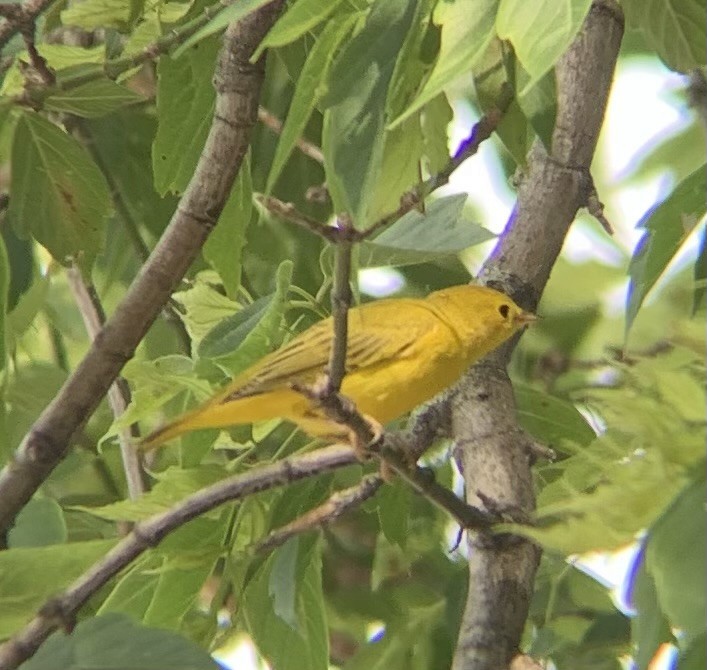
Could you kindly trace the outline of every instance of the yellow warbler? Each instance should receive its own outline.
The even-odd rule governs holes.
[[[348,314],[348,339],[346,372],[341,391],[354,402],[360,412],[377,422],[384,424],[408,412],[457,381],[468,366],[495,348],[518,330],[535,319],[534,315],[523,311],[507,296],[485,286],[461,285],[434,292],[424,299],[409,298],[380,300],[352,308]],[[331,317],[316,324],[242,373],[206,403],[147,436],[141,443],[141,448],[150,449],[184,433],[197,429],[224,427],[261,421],[279,417],[295,423],[309,435],[334,441],[347,437],[347,430],[333,422],[309,399],[291,387],[312,385],[326,371],[333,337],[332,322]]]

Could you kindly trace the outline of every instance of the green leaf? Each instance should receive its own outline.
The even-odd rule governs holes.
[[[11,409],[12,420],[8,424],[8,429],[0,443],[2,450],[18,446],[24,435],[44,408],[49,404],[66,379],[67,373],[56,366],[46,363],[35,363],[17,368],[14,375],[10,380],[4,394],[5,401]]]
[[[205,335],[224,318],[231,316],[238,311],[239,305],[212,286],[220,283],[220,277],[212,270],[199,272],[192,288],[174,294],[174,299],[186,310],[180,316],[192,340],[192,348],[196,347]]]
[[[704,632],[699,636],[691,641],[685,650],[681,652],[678,661],[678,666],[679,670],[703,670],[707,665],[707,636]]]
[[[219,665],[207,652],[186,639],[170,631],[140,626],[122,614],[108,614],[85,620],[79,623],[69,636],[62,632],[54,633],[33,657],[22,666],[22,670],[56,670],[59,666],[64,670],[84,670],[88,668],[129,668],[133,670],[211,670],[219,670]]]
[[[639,670],[646,670],[661,644],[674,641],[670,628],[670,623],[660,606],[653,577],[645,568],[645,546],[637,556],[632,567],[631,584],[631,605],[637,612],[631,620],[632,641],[636,648],[633,658]]]
[[[106,433],[102,436],[100,443],[102,447],[122,430],[138,422],[148,420],[154,425],[155,414],[165,405],[183,392],[188,391],[190,395],[182,397],[194,397],[198,401],[204,401],[214,393],[212,384],[198,376],[193,359],[177,355],[168,355],[149,361],[132,359],[123,370],[123,376],[135,387],[130,405],[124,413],[114,420]],[[184,410],[183,404],[179,409]]]
[[[7,316],[10,279],[10,264],[3,238],[0,235],[0,373],[4,370],[8,352],[6,346]]]
[[[591,0],[541,0],[537,2],[529,3],[522,0],[500,0],[496,23],[497,34],[501,39],[510,41],[523,67],[530,76],[521,93],[523,95],[552,68],[559,58],[567,49],[577,34],[591,6]]]
[[[131,0],[82,0],[82,2],[72,4],[69,8],[61,11],[61,21],[63,25],[80,27],[89,30],[112,27],[120,29],[124,29],[130,18]]]
[[[84,512],[109,521],[129,521],[136,522],[164,512],[191,494],[224,479],[227,475],[222,466],[211,465],[185,469],[173,466],[158,475],[158,483],[148,492],[136,500],[124,500],[99,507],[73,506],[72,509]]]
[[[557,447],[568,441],[580,445],[587,445],[595,439],[595,433],[581,414],[572,403],[529,387],[517,384],[513,386],[518,408],[518,417],[524,429],[548,446]]]
[[[209,352],[215,363],[230,375],[235,376],[280,344],[282,332],[281,326],[293,270],[293,263],[288,260],[281,263],[277,271],[275,293],[255,325],[243,338],[245,325],[240,318],[232,329],[233,319],[228,319],[218,325],[211,340],[206,338],[199,350],[200,357]],[[248,326],[253,321],[249,319]]]
[[[142,619],[153,598],[157,583],[157,573],[165,561],[164,557],[154,552],[148,552],[140,556],[122,573],[116,578],[116,582],[111,591],[97,609],[96,614],[101,615],[111,613],[125,614],[138,621]]]
[[[400,125],[385,134],[381,170],[378,181],[372,193],[369,215],[373,221],[399,208],[401,194],[405,193],[420,181],[421,160],[424,152],[424,143],[419,118],[415,117],[407,120]]]
[[[704,147],[707,140],[707,135],[705,127],[699,119],[695,117],[686,125],[666,136],[660,136],[654,144],[650,144],[638,153],[628,166],[628,170],[621,180],[621,185],[632,185],[657,176],[663,176],[666,171],[670,172],[677,183],[705,164],[705,154]]]
[[[371,196],[381,172],[384,142],[385,114],[388,89],[397,59],[415,14],[416,3],[405,0],[376,0],[364,27],[341,51],[329,74],[329,91],[323,103],[326,107],[322,147],[325,155],[325,172],[336,211],[350,213],[357,228],[367,225]]]
[[[272,0],[239,0],[220,11],[202,28],[195,33],[176,49],[172,54],[172,59],[178,59],[189,49],[206,38],[224,29],[230,24],[239,20],[271,1]]]
[[[466,194],[458,194],[433,200],[427,207],[427,211],[423,214],[415,210],[408,213],[372,241],[363,242],[360,246],[360,267],[372,267],[384,265],[405,265],[425,262],[446,256],[454,255],[471,246],[485,242],[495,237],[492,233],[477,225],[466,221],[462,215],[462,211],[467,198]]]
[[[377,509],[382,533],[388,542],[399,545],[400,549],[405,549],[408,535],[409,519],[412,501],[410,487],[396,478],[391,485],[383,486],[377,494]]]
[[[296,632],[298,630],[298,621],[296,609],[297,575],[297,567],[299,548],[299,538],[295,536],[273,552],[273,557],[269,580],[268,594],[272,601],[274,614]]]
[[[23,296],[31,290],[34,282],[39,280],[35,275],[34,243],[28,240],[21,240],[14,232],[10,226],[4,226],[0,232],[0,236],[4,245],[8,263],[7,268],[9,272],[9,284],[6,299],[4,303],[6,313],[15,309]]]
[[[640,28],[648,44],[671,69],[685,73],[705,65],[705,0],[623,0],[622,5],[630,24]]]
[[[56,71],[60,81],[69,71],[74,71],[79,68],[87,69],[90,64],[95,65],[92,69],[98,73],[105,60],[105,45],[87,48],[57,44],[38,43],[37,49],[42,57],[46,60],[48,66]],[[6,74],[0,87],[0,93],[7,96],[23,94],[25,85],[25,76],[18,65],[18,61],[26,62],[30,60],[26,51],[15,54],[15,61]]]
[[[176,60],[176,56],[159,58],[158,70],[157,105],[158,128],[153,145],[152,156],[156,191],[162,195],[168,192],[179,194],[185,189],[191,177],[203,147],[213,115],[215,91],[211,83],[220,42],[216,39],[209,39],[189,50],[184,58]],[[229,8],[239,7],[240,3]]]
[[[546,483],[539,493],[536,525],[532,527],[516,527],[517,531],[565,554],[615,548],[633,540],[638,532],[652,525],[689,480],[692,471],[702,467],[704,460],[705,423],[704,418],[705,391],[703,384],[691,384],[692,379],[703,380],[704,364],[694,352],[677,347],[667,354],[640,359],[631,366],[615,366],[612,387],[586,390],[582,392],[582,404],[598,416],[605,426],[603,433],[588,444],[575,447],[570,457],[541,469]],[[685,396],[698,396],[689,400],[690,407],[685,411]],[[665,378],[670,382],[664,390],[660,384]],[[695,420],[698,404],[703,414]],[[686,533],[690,534],[692,526],[686,526]]]
[[[275,296],[269,295],[260,298],[220,321],[210,330],[200,342],[197,352],[200,358],[217,358],[228,355],[237,349],[254,329],[264,316]]]
[[[204,257],[213,269],[217,271],[222,281],[227,296],[232,299],[236,299],[241,277],[241,258],[246,239],[246,230],[252,217],[253,208],[250,154],[247,154],[236,177],[232,190],[215,228],[209,236],[203,248]]]
[[[625,335],[627,335],[646,296],[661,276],[685,240],[690,234],[705,212],[705,183],[703,170],[701,167],[675,187],[671,194],[653,208],[643,217],[638,226],[646,231],[637,245],[629,267],[630,280],[627,298]]]
[[[122,205],[120,215],[131,218],[128,223],[144,227],[156,237],[162,233],[176,207],[176,199],[172,197],[160,197],[155,190],[150,149],[157,127],[154,116],[141,110],[126,110],[85,123],[94,142],[95,151]]]
[[[56,126],[35,113],[23,113],[18,120],[13,145],[9,216],[18,236],[24,238],[32,236],[45,247],[58,262],[67,263],[73,258],[85,270],[90,268],[104,240],[105,226],[111,209],[110,194],[105,178],[80,144]]]
[[[54,500],[47,498],[34,498],[28,502],[18,515],[15,524],[8,534],[8,544],[9,548],[30,547],[39,547],[64,543],[67,539],[67,528],[62,509]]]
[[[265,192],[270,193],[282,171],[297,141],[302,135],[308,120],[323,91],[328,71],[340,42],[352,28],[358,17],[355,13],[342,19],[333,18],[321,32],[308,55],[298,79],[272,162]]]
[[[264,563],[245,589],[242,600],[243,612],[248,630],[260,651],[272,667],[282,670],[327,670],[329,663],[328,634],[321,579],[321,558],[319,542],[306,542],[301,537],[296,544],[299,550],[295,582],[296,588],[294,611],[297,623],[295,627],[288,624],[275,612],[272,600],[272,574],[277,558],[272,554]]]
[[[704,633],[704,627],[706,600],[705,596],[707,560],[706,549],[707,544],[705,498],[705,479],[701,478],[685,487],[670,507],[658,520],[650,531],[646,547],[646,569],[651,575],[655,583],[657,597],[672,626],[681,630],[686,643]]]
[[[425,105],[421,118],[421,128],[424,146],[424,151],[428,164],[428,172],[433,175],[440,171],[447,163],[449,159],[449,153],[447,129],[453,118],[453,109],[449,103],[446,95],[442,93]]]
[[[519,72],[524,73],[513,54],[509,54],[507,47],[500,39],[494,38],[489,43],[487,47],[478,57],[472,67],[472,72],[478,105],[484,113],[497,109],[507,87],[513,86],[512,80]],[[516,95],[503,116],[496,130],[496,134],[518,166],[525,167],[526,159],[533,137],[528,127],[528,121],[519,104],[517,89]]]
[[[37,548],[15,548],[0,552],[0,639],[5,639],[13,634],[30,619],[49,597],[54,595],[74,580],[115,545],[115,540],[80,542]]]
[[[494,35],[494,26],[499,0],[480,0],[470,3],[465,0],[454,0],[450,2],[438,2],[434,10],[433,21],[439,27],[441,35],[440,50],[433,68],[425,84],[410,105],[389,125],[389,129],[394,128],[444,91],[461,76],[472,68],[476,59],[481,55]]]
[[[524,92],[518,94],[517,101],[522,111],[541,140],[548,149],[551,145],[552,135],[554,131],[557,107],[556,102],[556,93],[554,71],[549,71],[528,88],[524,82],[528,81],[528,76],[521,67],[516,67],[516,87]]]
[[[45,101],[44,105],[45,109],[72,114],[86,118],[94,118],[107,115],[116,110],[128,105],[144,102],[144,97],[125,87],[120,85],[106,78],[84,84],[50,96]]]
[[[154,626],[162,629],[179,630],[182,620],[198,601],[200,592],[213,568],[216,557],[204,556],[205,560],[198,564],[191,563],[188,568],[180,569],[171,567],[171,564],[178,564],[179,559],[165,559],[165,563],[161,567],[154,592],[143,619],[143,623],[148,626]]]
[[[257,60],[266,48],[278,47],[292,42],[311,30],[335,11],[342,0],[297,0],[279,19],[265,37],[252,57],[253,61]],[[330,22],[325,30],[332,24]]]

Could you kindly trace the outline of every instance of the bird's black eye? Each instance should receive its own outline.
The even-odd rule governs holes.
[[[504,319],[508,318],[510,308],[508,304],[504,304],[500,306],[499,306],[498,310],[501,315]]]

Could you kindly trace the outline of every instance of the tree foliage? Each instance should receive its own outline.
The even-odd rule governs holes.
[[[591,0],[520,2],[516,0],[291,0],[252,55],[251,64],[267,56],[258,117],[246,152],[222,158],[241,165],[226,199],[212,210],[186,213],[214,229],[181,280],[133,355],[122,370],[118,399],[129,387],[129,404],[119,412],[111,399],[79,418],[65,454],[13,521],[0,556],[0,639],[10,639],[54,596],[115,550],[131,524],[156,519],[198,492],[306,453],[313,445],[284,421],[193,433],[147,461],[139,480],[126,459],[138,436],[206,398],[230,378],[329,312],[337,251],[319,232],[332,215],[347,213],[362,239],[353,249],[353,277],[368,268],[395,268],[407,296],[470,280],[501,222],[477,222],[478,203],[468,196],[433,193],[457,166],[447,133],[462,100],[493,130],[492,146],[511,184],[523,180],[538,146],[550,147],[558,111],[556,68],[588,18]],[[664,643],[674,644],[679,668],[705,667],[705,477],[705,129],[699,117],[648,147],[618,185],[596,165],[595,189],[608,200],[646,175],[664,175],[667,186],[640,221],[621,221],[621,211],[608,207],[607,217],[640,228],[640,240],[629,257],[586,212],[573,223],[600,246],[609,244],[619,263],[559,257],[538,308],[543,320],[524,336],[510,367],[520,427],[557,456],[533,465],[537,507],[529,524],[513,518],[494,530],[530,538],[544,549],[521,645],[523,653],[559,668],[619,668],[629,654],[644,669]],[[269,8],[267,0],[160,2],[86,0],[25,5],[24,15],[4,9],[0,35],[7,56],[0,91],[0,154],[3,200],[0,246],[0,457],[10,479],[23,439],[92,346],[83,321],[114,314],[160,236],[168,236],[194,185],[226,83],[219,74],[224,30]],[[456,528],[447,514],[396,477],[313,530],[294,532],[273,548],[262,541],[359,484],[377,466],[354,463],[209,507],[148,547],[140,545],[130,563],[88,594],[76,621],[57,618],[72,634],[55,633],[22,668],[77,668],[119,662],[132,668],[216,668],[210,653],[247,634],[274,669],[450,668],[461,626],[468,575],[464,548],[452,549]],[[607,2],[594,5],[627,18],[621,58],[657,57],[672,71],[693,75],[692,94],[705,82],[705,0]],[[620,549],[637,544],[623,605],[584,570],[577,556]],[[441,441],[421,459],[449,489],[459,482],[449,441]],[[697,257],[685,262],[685,242],[699,240]],[[160,288],[161,277],[143,269],[144,280]],[[626,298],[621,314],[614,303],[618,288]],[[673,104],[688,110],[683,91]]]

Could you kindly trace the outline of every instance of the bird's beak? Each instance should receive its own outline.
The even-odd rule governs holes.
[[[531,325],[538,320],[538,316],[530,312],[526,312],[524,311],[515,316],[514,322],[519,328],[527,325]]]

